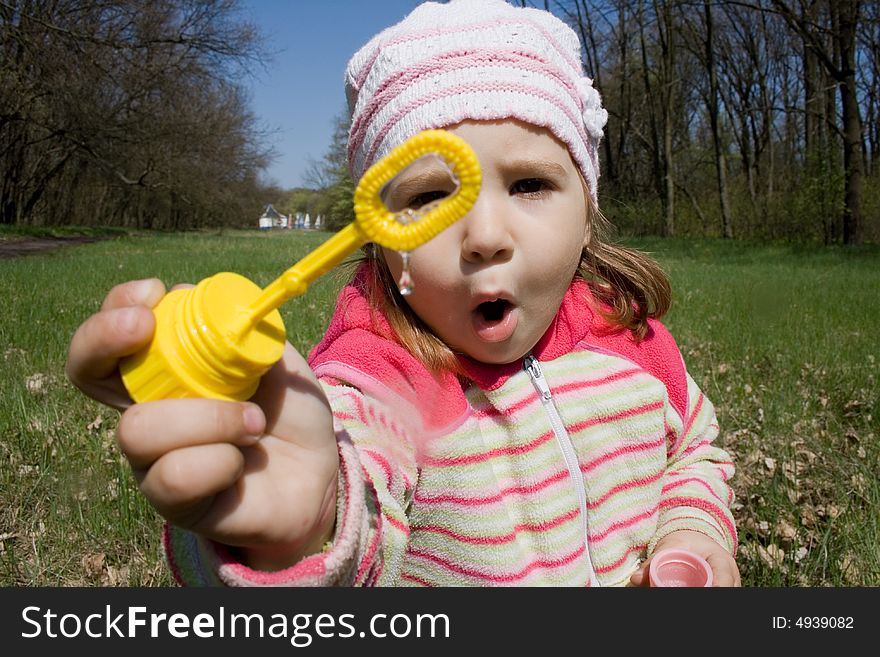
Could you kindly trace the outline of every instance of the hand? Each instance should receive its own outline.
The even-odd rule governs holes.
[[[240,547],[246,562],[258,569],[278,569],[292,564],[305,555],[319,551],[334,531],[338,461],[330,407],[317,381],[300,354],[287,344],[282,360],[265,375],[252,401],[243,403],[203,399],[172,399],[132,405],[118,374],[119,359],[139,350],[149,342],[155,325],[151,308],[165,292],[159,281],[151,280],[123,284],[110,291],[100,311],[85,321],[72,339],[67,369],[70,379],[89,396],[124,411],[116,434],[143,493],[160,514],[173,523],[219,542]]]
[[[657,543],[653,555],[664,549],[674,548],[685,549],[693,552],[706,559],[713,571],[713,587],[737,587],[741,586],[740,574],[734,558],[719,544],[704,534],[694,531],[683,530],[674,532],[666,536]],[[641,564],[639,568],[630,578],[630,585],[648,587],[649,585],[647,570],[651,560],[650,558]]]

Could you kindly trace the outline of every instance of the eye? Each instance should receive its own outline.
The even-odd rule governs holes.
[[[411,209],[418,209],[428,204],[446,197],[449,196],[450,192],[443,190],[431,190],[433,191],[423,192],[413,196],[407,200],[405,207]]]
[[[525,178],[516,181],[510,188],[510,194],[521,195],[528,197],[539,197],[551,191],[552,187],[548,181],[538,178]]]

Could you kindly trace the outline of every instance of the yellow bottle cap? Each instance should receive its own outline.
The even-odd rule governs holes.
[[[285,341],[285,329],[278,310],[270,312],[250,329],[236,336],[230,328],[240,324],[241,317],[248,312],[248,306],[262,293],[262,289],[246,278],[234,273],[223,272],[201,281],[195,288],[175,290],[165,296],[155,309],[156,327],[154,337],[148,348],[123,361],[120,366],[124,384],[136,402],[179,397],[207,397],[232,400],[246,400],[253,395],[263,374],[282,357]]]

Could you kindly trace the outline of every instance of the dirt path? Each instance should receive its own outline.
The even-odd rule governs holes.
[[[26,255],[40,253],[66,246],[95,242],[109,238],[96,236],[65,236],[61,237],[27,237],[19,239],[0,240],[0,259],[8,259]]]

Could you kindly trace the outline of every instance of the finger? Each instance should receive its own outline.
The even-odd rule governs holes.
[[[712,587],[730,587],[739,586],[739,573],[731,557],[715,553],[710,555],[706,558],[713,572]]]
[[[231,444],[215,443],[211,444],[186,447],[168,452],[153,464],[151,468],[140,476],[140,489],[159,513],[172,523],[187,527],[195,525],[210,509],[214,496],[232,486],[242,474],[244,466],[244,456],[238,448]]]
[[[265,430],[265,418],[261,409],[254,404],[204,399],[170,399],[134,405],[124,412],[120,420],[117,431],[118,443],[135,471],[145,469],[168,453],[183,448],[219,443],[225,443],[245,446],[254,444]]]
[[[69,379],[89,396],[120,409],[130,405],[130,399],[117,372],[118,361],[121,357],[135,352],[148,342],[154,329],[154,318],[147,308],[156,304],[164,294],[164,287],[158,279],[146,279],[118,285],[111,289],[102,305],[102,310],[85,321],[77,330],[71,340],[66,371]]]
[[[630,585],[637,587],[647,586],[648,584],[647,570],[648,562],[644,562],[630,577]]]
[[[173,286],[170,291],[174,291],[184,289],[189,289],[195,287],[195,285],[187,283],[178,283]]]
[[[123,385],[118,372],[118,363],[121,358],[136,352],[148,344],[154,331],[155,321],[152,311],[144,306],[131,306],[105,310],[90,317],[78,328],[71,340],[66,367],[67,376],[77,387],[90,396],[118,408],[123,408],[131,403]]]
[[[103,301],[101,309],[105,310],[140,305],[152,308],[161,300],[165,293],[165,287],[158,278],[150,278],[123,283],[112,288]]]
[[[88,318],[76,331],[71,341],[68,363],[68,373],[74,383],[87,382],[92,379],[101,379],[113,373],[121,357],[134,353],[148,343],[153,333],[155,322],[153,314],[150,309],[143,306],[131,306],[102,311]]]

